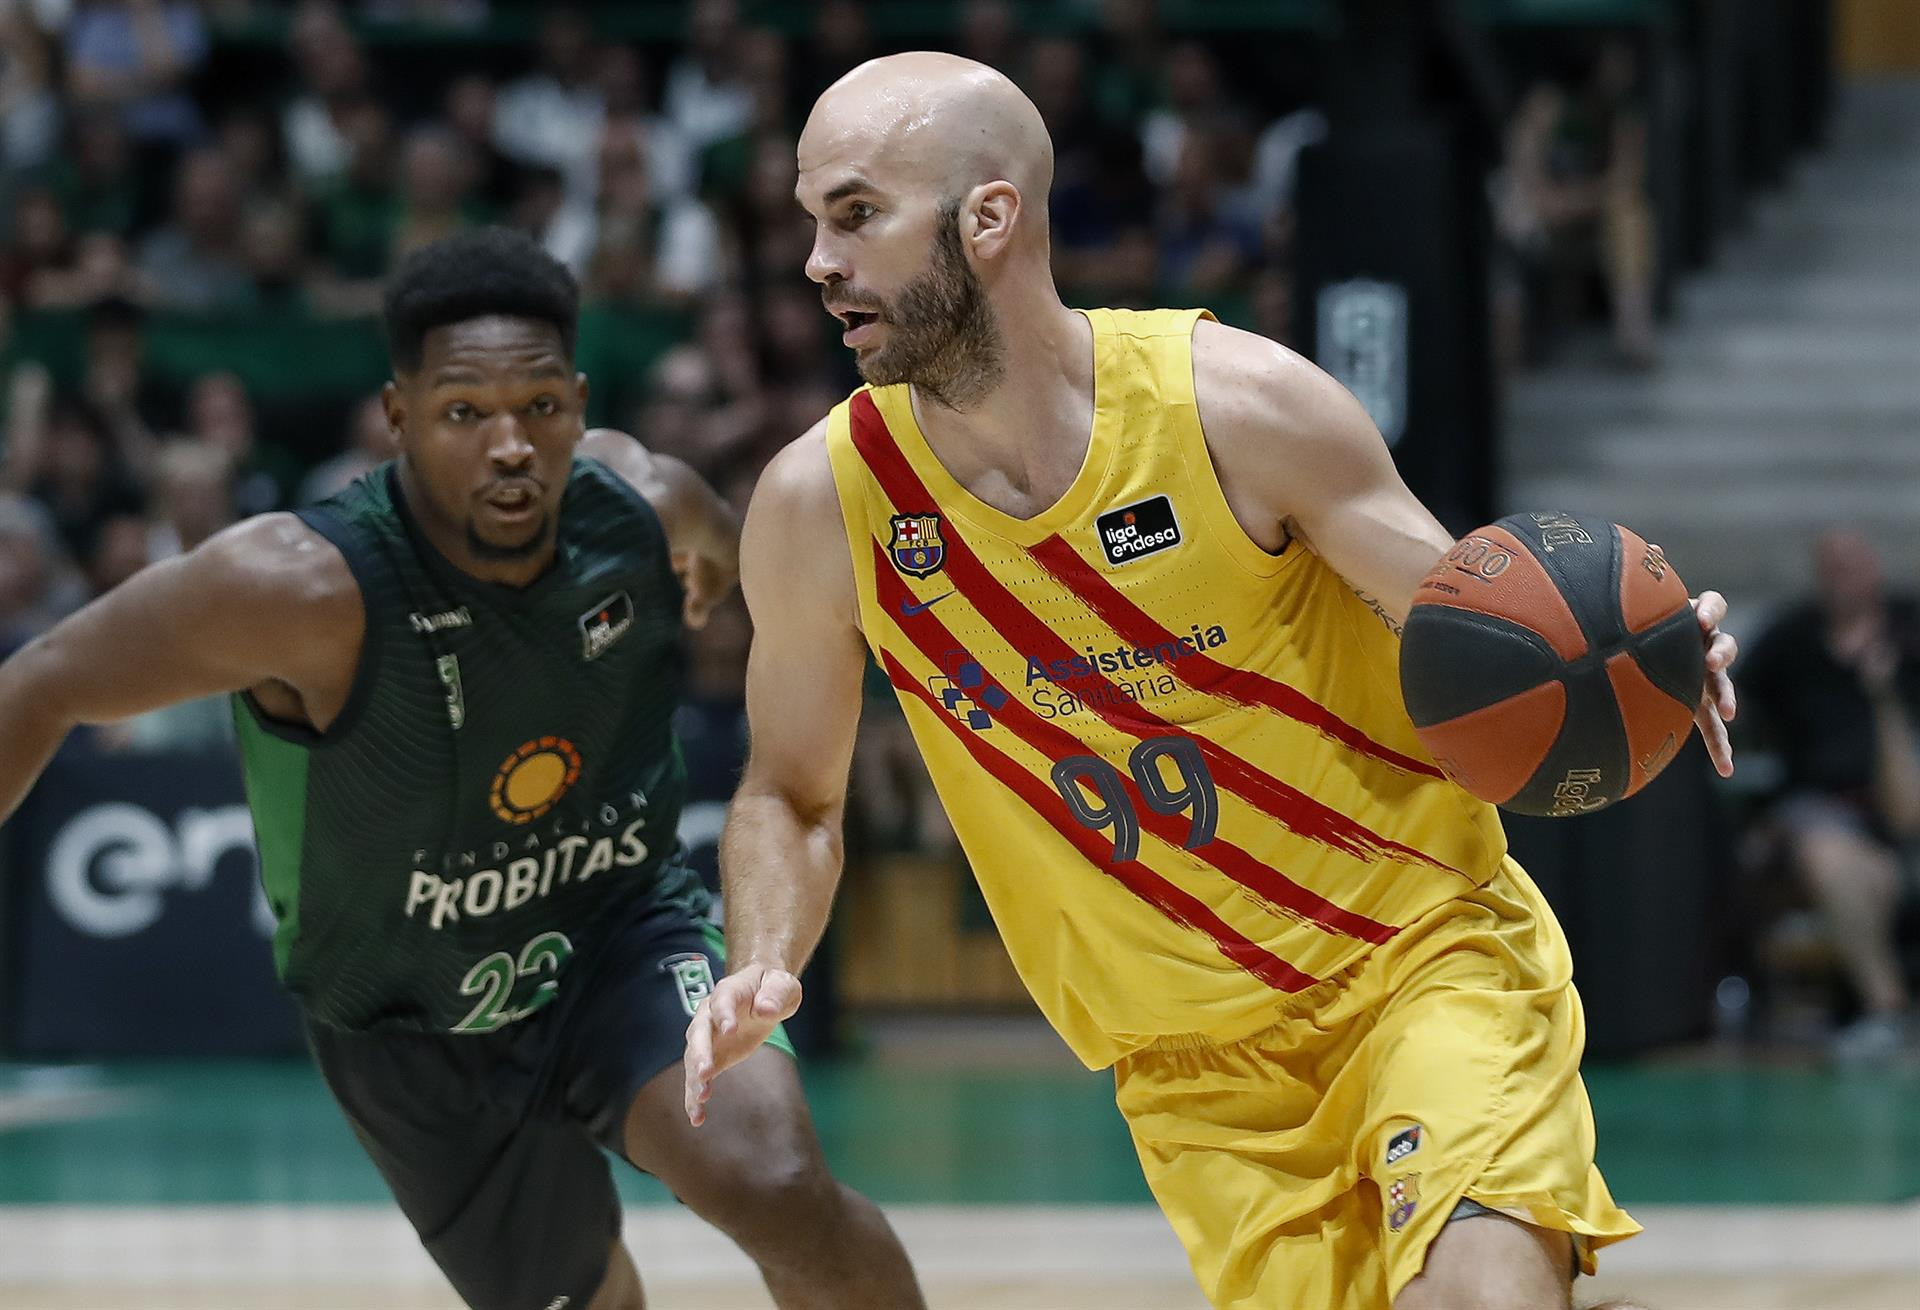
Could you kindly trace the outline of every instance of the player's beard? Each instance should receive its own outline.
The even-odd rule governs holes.
[[[967,262],[958,231],[959,202],[947,200],[940,208],[928,268],[878,311],[890,330],[887,343],[857,360],[862,378],[872,385],[911,384],[932,401],[952,409],[967,409],[988,394],[1003,376],[1005,345],[984,286]]]
[[[467,545],[472,558],[478,561],[505,562],[528,559],[538,553],[550,543],[552,522],[550,515],[542,518],[531,535],[523,542],[507,544],[487,541],[479,534],[473,520],[469,518],[466,525]]]

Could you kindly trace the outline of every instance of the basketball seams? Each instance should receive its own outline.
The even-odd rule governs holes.
[[[1551,648],[1558,662],[1574,662],[1590,652],[1592,643],[1562,592],[1563,580],[1531,553],[1519,535],[1503,524],[1494,524],[1461,540],[1426,576],[1415,594],[1415,605],[1437,605],[1464,612],[1504,617],[1541,636]],[[1510,558],[1496,575],[1482,570],[1497,561],[1490,557],[1484,564],[1475,558],[1476,546]]]
[[[1566,688],[1558,679],[1550,679],[1427,728],[1436,757],[1457,781],[1469,786],[1474,792],[1503,804],[1526,788],[1558,744],[1564,730],[1567,701]],[[1474,738],[1490,733],[1500,736],[1509,748],[1503,754],[1486,759],[1470,771],[1459,758],[1449,755],[1449,740],[1456,738],[1471,747]]]
[[[1654,687],[1692,710],[1698,703],[1704,688],[1704,652],[1701,661],[1701,686],[1691,689],[1677,685],[1668,670],[1650,662],[1648,655],[1675,627],[1697,627],[1697,618],[1690,606],[1649,627],[1624,648],[1647,679]]]
[[[1550,551],[1541,533],[1542,524],[1525,514],[1500,520],[1547,572],[1586,640],[1588,649],[1578,660],[1568,661],[1560,676],[1568,697],[1557,737],[1533,778],[1506,803],[1534,814],[1564,812],[1557,792],[1585,772],[1598,771],[1598,793],[1617,796],[1631,778],[1632,756],[1625,721],[1606,670],[1606,661],[1619,651],[1620,643],[1608,640],[1624,631],[1618,588],[1623,549],[1614,523],[1563,513],[1554,517],[1577,526],[1589,541],[1574,541]],[[1599,546],[1604,541],[1607,561],[1598,576],[1604,581],[1594,596],[1590,570],[1577,570],[1568,564],[1583,546]],[[1596,680],[1604,686],[1604,696],[1582,691]]]
[[[1609,663],[1606,670],[1617,701],[1622,707],[1628,742],[1629,762],[1628,785],[1623,797],[1635,794],[1670,761],[1688,738],[1691,716],[1688,707],[1654,684],[1630,651],[1621,651]]]
[[[1588,606],[1589,595],[1559,562],[1559,551],[1548,552],[1535,534],[1519,531],[1515,521],[1527,518],[1516,514],[1499,522],[1553,578],[1557,590],[1587,641],[1589,649],[1577,658],[1564,660],[1568,678],[1596,665],[1603,668],[1612,657],[1624,651],[1634,652],[1637,663],[1642,663],[1637,647],[1655,633],[1691,614],[1690,606],[1637,631],[1629,627],[1622,596],[1618,585],[1605,586],[1595,614]],[[1609,557],[1605,578],[1619,579],[1627,575],[1628,555],[1619,525],[1607,524]],[[1646,669],[1650,681],[1676,697],[1671,681],[1657,678],[1652,669]],[[1592,536],[1595,524],[1579,516],[1568,515]],[[1441,598],[1431,598],[1428,603],[1447,603]],[[1691,706],[1695,698],[1679,697]]]
[[[1622,653],[1635,650],[1631,640],[1620,641],[1607,648],[1592,648],[1576,658],[1566,659],[1560,656],[1546,639],[1533,629],[1510,618],[1447,599],[1422,597],[1419,603],[1424,606],[1449,610],[1474,616],[1482,628],[1498,625],[1504,634],[1525,637],[1540,652],[1553,658],[1564,673],[1552,675],[1556,679],[1567,680],[1596,668],[1604,669],[1609,660]],[[1658,631],[1681,617],[1677,615],[1635,636],[1641,638]],[[1671,693],[1669,686],[1655,683]]]
[[[1439,662],[1425,669],[1403,667],[1401,680],[1403,698],[1411,721],[1419,728],[1439,725],[1560,678],[1552,671],[1565,664],[1550,642],[1538,632],[1513,619],[1483,611],[1437,601],[1424,603],[1429,613],[1409,615],[1409,626],[1435,628],[1428,639]],[[1540,657],[1537,673],[1517,669],[1511,685],[1488,686],[1477,679],[1473,689],[1481,694],[1469,694],[1454,689],[1482,671],[1450,668],[1443,662],[1449,636],[1477,640],[1493,637],[1521,644]],[[1445,632],[1456,624],[1467,631]],[[1434,610],[1445,610],[1447,615],[1434,614]],[[1438,677],[1439,685],[1429,680]]]
[[[1603,662],[1593,662],[1577,674],[1570,669],[1564,680],[1567,694],[1566,706],[1555,742],[1531,780],[1505,804],[1521,813],[1561,816],[1599,807],[1562,800],[1561,788],[1574,787],[1573,796],[1618,796],[1623,792],[1631,775],[1631,751],[1624,719]]]
[[[1638,636],[1682,609],[1690,608],[1684,584],[1665,559],[1638,534],[1627,528],[1617,526],[1623,546],[1617,591],[1624,631],[1631,636]]]
[[[1620,605],[1610,585],[1607,589],[1609,597],[1596,602],[1580,584],[1581,579],[1562,565],[1560,550],[1572,549],[1578,546],[1549,549],[1541,537],[1539,525],[1527,513],[1504,517],[1494,525],[1503,529],[1523,546],[1553,582],[1555,590],[1572,616],[1588,648],[1581,661],[1602,653],[1602,638],[1609,634],[1604,621],[1618,618]],[[1606,523],[1610,567],[1605,576],[1616,579],[1619,575],[1619,542],[1611,523]],[[1575,523],[1597,546],[1600,540],[1594,535],[1598,521],[1577,515],[1563,514],[1556,517]]]
[[[1409,714],[1433,757],[1472,793],[1516,813],[1560,816],[1588,813],[1644,787],[1684,746],[1705,660],[1683,583],[1663,558],[1630,529],[1607,521],[1555,511],[1507,516],[1464,537],[1423,580],[1405,628],[1401,680]]]
[[[1630,645],[1634,637],[1627,623],[1621,581],[1627,567],[1626,550],[1619,525],[1608,523],[1608,534],[1610,555],[1609,564],[1605,577],[1610,581],[1604,589],[1604,606],[1609,623],[1609,631],[1622,634],[1622,641]]]

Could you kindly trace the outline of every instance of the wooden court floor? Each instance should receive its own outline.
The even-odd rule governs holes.
[[[1582,1280],[1577,1305],[1628,1295],[1653,1310],[1913,1310],[1920,1302],[1920,1278],[1897,1275],[1818,1275],[1794,1277],[1671,1277]],[[0,1301],[9,1310],[461,1310],[449,1292],[332,1288],[320,1290],[265,1286],[158,1291],[105,1287],[3,1288]],[[930,1310],[1207,1310],[1206,1304],[1184,1279],[1093,1281],[1070,1285],[1051,1280],[1014,1283],[929,1284]],[[746,1284],[674,1281],[649,1286],[649,1310],[772,1310],[765,1292]]]
[[[0,1310],[460,1310],[306,1065],[200,1064],[0,1069]],[[1589,1075],[1609,1178],[1647,1232],[1602,1254],[1602,1278],[1577,1287],[1579,1304],[1617,1297],[1660,1310],[1920,1310],[1920,1068],[1861,1078],[1793,1067],[1596,1069]],[[1049,1066],[957,1069],[871,1061],[813,1070],[809,1088],[827,1149],[844,1178],[885,1204],[920,1271],[934,1310],[1206,1310],[1167,1222],[1151,1206],[1106,1080]],[[620,1171],[627,1234],[657,1310],[770,1310],[740,1252],[632,1171]]]
[[[132,1207],[0,1207],[0,1306],[8,1310],[461,1310],[401,1219],[382,1207],[264,1206],[151,1209]],[[1642,1215],[1648,1233],[1603,1255],[1603,1277],[1577,1284],[1577,1305],[1620,1297],[1655,1310],[1913,1310],[1920,1305],[1920,1204],[1848,1207],[1656,1207]],[[889,1210],[922,1275],[934,1310],[1207,1310],[1164,1219],[1148,1207],[902,1206]],[[657,1208],[629,1216],[625,1235],[647,1278],[650,1310],[772,1310],[740,1252],[683,1211]]]

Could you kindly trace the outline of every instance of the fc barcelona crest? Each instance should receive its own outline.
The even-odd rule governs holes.
[[[1420,1199],[1419,1173],[1410,1173],[1395,1179],[1388,1188],[1385,1199],[1389,1208],[1389,1229],[1396,1233],[1400,1232],[1410,1220]]]
[[[940,570],[944,562],[944,544],[941,538],[941,526],[938,514],[922,515],[895,515],[891,517],[892,535],[890,554],[897,568],[903,573],[916,578],[925,578]]]

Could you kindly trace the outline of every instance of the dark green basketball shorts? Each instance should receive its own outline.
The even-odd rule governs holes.
[[[327,1084],[425,1246],[463,1299],[476,1310],[584,1310],[604,1275],[611,1245],[620,1230],[620,1209],[605,1151],[623,1156],[622,1135],[629,1106],[643,1085],[681,1061],[691,1011],[725,969],[719,932],[679,907],[658,907],[613,935],[604,948],[575,959],[553,1002],[526,1019],[489,1033],[348,1032],[308,1023],[309,1041]],[[771,1043],[792,1054],[783,1032]]]

